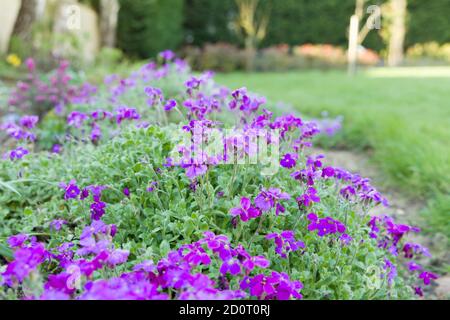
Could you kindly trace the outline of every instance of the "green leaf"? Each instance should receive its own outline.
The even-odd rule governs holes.
[[[12,260],[13,258],[13,253],[11,249],[5,245],[0,243],[0,255],[9,260]]]
[[[18,191],[9,184],[5,182],[1,181],[0,182],[0,187],[6,189],[8,189],[13,192],[20,196],[22,196]]]

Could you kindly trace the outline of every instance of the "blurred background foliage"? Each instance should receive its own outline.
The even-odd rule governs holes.
[[[183,20],[183,0],[120,0],[120,5],[118,31],[118,47],[131,57],[146,58],[154,56],[159,52],[166,49],[177,49],[183,40],[183,30],[182,26]]]
[[[75,67],[83,62],[78,52],[85,39],[66,33],[56,34],[54,18],[57,3],[81,3],[96,13],[98,22],[112,17],[102,15],[102,8],[112,3],[117,3],[116,21],[112,28],[115,39],[113,47],[123,52],[125,57],[134,60],[154,57],[160,51],[170,49],[178,51],[198,70],[212,69],[227,72],[236,70],[279,71],[307,68],[345,68],[348,40],[348,28],[350,17],[355,11],[355,2],[363,1],[366,10],[368,5],[377,4],[382,6],[392,0],[365,1],[361,0],[323,0],[319,1],[303,0],[223,0],[219,1],[200,0],[29,0],[37,2],[46,2],[50,8],[42,17],[36,17],[36,22],[26,30],[33,38],[13,33],[8,50],[22,58],[29,56],[43,57],[41,64],[45,64],[46,57],[54,55],[53,44],[63,42],[72,48],[64,58],[70,59]],[[449,46],[450,38],[450,6],[448,0],[407,0],[406,33],[403,46],[406,54],[405,64],[448,64],[450,60]],[[385,35],[389,27],[388,11],[384,10],[382,32],[375,30],[368,33],[362,44],[359,61],[363,65],[373,65],[384,64],[389,46],[389,36]],[[247,18],[252,18],[250,26],[241,20],[243,12],[242,4],[255,4],[254,12],[247,13]],[[252,34],[248,27],[257,26],[261,27]],[[370,16],[364,11],[362,23]],[[44,69],[52,67],[43,65]]]

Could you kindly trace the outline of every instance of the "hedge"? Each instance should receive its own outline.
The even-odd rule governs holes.
[[[202,46],[206,43],[226,42],[237,45],[242,45],[242,41],[233,30],[232,22],[237,14],[235,0],[121,0],[118,35],[120,48],[130,55],[147,58],[164,49],[175,49],[183,43]],[[355,0],[323,0],[319,1],[303,0],[259,0],[262,6],[269,6],[271,15],[266,38],[261,45],[265,47],[282,43],[293,45],[308,43],[326,43],[343,46],[347,44],[347,31],[350,15],[354,12]],[[436,41],[440,43],[450,42],[450,9],[449,0],[435,0],[431,1],[415,0],[408,0],[408,31],[406,41],[407,47],[420,42]],[[378,32],[371,32],[363,44],[378,51],[384,47]],[[372,4],[382,3],[386,0],[372,1]]]
[[[142,58],[148,58],[165,49],[175,49],[181,44],[183,36],[182,26],[183,16],[183,0],[120,0],[121,8],[119,12],[118,41],[118,45],[123,51],[129,55]]]
[[[355,7],[355,0],[322,0],[318,1],[304,0],[284,0],[280,1],[268,0],[261,0],[261,4],[269,3],[271,10],[271,16],[267,36],[261,46],[268,46],[283,43],[294,45],[305,43],[327,43],[344,46],[348,43],[346,34],[350,17]],[[189,35],[189,40],[196,45],[202,45],[207,42],[227,41],[240,45],[240,41],[229,26],[230,19],[236,15],[235,0],[210,1],[206,0],[185,0],[186,6],[184,13],[184,21],[185,33]],[[408,0],[409,21],[406,43],[409,46],[416,43],[431,41],[436,41],[440,43],[450,42],[450,0],[440,0],[426,1],[420,0]],[[368,47],[375,49],[382,49],[383,44],[379,35],[375,32],[371,32],[364,43]],[[385,1],[371,1],[371,4],[380,4]]]

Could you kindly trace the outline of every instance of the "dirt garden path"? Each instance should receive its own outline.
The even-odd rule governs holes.
[[[389,208],[376,207],[370,212],[373,214],[387,214],[392,216],[395,218],[404,222],[417,222],[420,218],[419,212],[423,209],[424,204],[420,201],[411,199],[407,197],[397,190],[387,187],[385,183],[381,180],[383,175],[380,172],[370,161],[367,155],[362,153],[357,153],[352,151],[342,150],[326,150],[315,148],[314,151],[315,154],[324,154],[326,163],[334,166],[341,167],[353,173],[357,173],[364,177],[370,178],[373,184],[382,194],[388,198],[390,204]]]
[[[324,154],[326,163],[329,165],[340,167],[352,172],[371,179],[373,184],[383,195],[387,197],[390,203],[390,208],[383,208],[379,207],[372,209],[371,214],[387,214],[395,218],[398,222],[421,226],[424,222],[420,212],[424,207],[424,202],[409,198],[399,191],[387,186],[382,180],[383,174],[381,174],[378,168],[370,162],[370,158],[365,154],[344,150],[326,150],[315,148],[313,150],[314,154]],[[429,247],[435,257],[425,263],[436,265],[447,264],[450,259],[450,254],[447,249],[447,245],[442,245],[443,239],[436,234],[434,237],[416,236],[409,237],[411,241],[415,241],[423,244]],[[450,299],[450,275],[445,275],[437,280],[430,293],[432,298],[443,299]]]

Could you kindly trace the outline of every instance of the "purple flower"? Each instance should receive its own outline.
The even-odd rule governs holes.
[[[102,134],[100,126],[95,122],[92,123],[92,128],[90,136],[91,141],[94,143],[98,141],[101,138]]]
[[[274,207],[274,200],[270,195],[265,192],[261,192],[255,199],[255,204],[262,212],[266,212],[270,210]]]
[[[326,168],[322,169],[322,177],[334,177],[335,173],[334,168],[332,167],[324,167]]]
[[[310,213],[307,217],[310,222],[308,226],[309,231],[317,230],[319,237],[322,237],[329,234],[344,233],[346,229],[345,225],[339,221],[334,219],[330,217],[322,218],[319,219],[316,214]]]
[[[190,164],[185,164],[181,166],[186,169],[186,175],[190,180],[194,180],[196,177],[204,175],[207,171],[208,169],[207,165],[201,164],[194,163]]]
[[[39,120],[39,117],[37,116],[23,116],[19,121],[20,125],[28,129],[32,129],[35,127]]]
[[[143,271],[149,273],[151,273],[155,271],[156,269],[156,267],[153,262],[154,261],[146,260],[134,266],[133,271]]]
[[[84,188],[81,192],[80,196],[80,200],[83,200],[89,197],[89,190],[86,188]]]
[[[89,119],[89,116],[81,112],[77,111],[74,111],[70,113],[67,118],[67,124],[76,128],[80,128],[83,124],[83,123]]]
[[[234,259],[235,258],[230,258],[222,263],[222,265],[220,269],[220,272],[224,275],[225,275],[229,272],[232,275],[236,275],[240,273],[241,272],[241,268],[238,260]]]
[[[317,194],[317,190],[315,188],[311,187],[309,187],[306,191],[306,193],[296,199],[297,203],[298,203],[299,207],[306,206],[304,207],[309,207],[313,202],[317,203],[320,202],[320,198]]]
[[[100,202],[95,202],[91,204],[90,208],[91,214],[91,218],[94,220],[100,220],[103,215],[105,214],[106,203],[99,201]]]
[[[166,50],[159,53],[159,57],[160,57],[166,61],[172,61],[176,56],[174,52],[170,50]]]
[[[13,161],[17,159],[21,159],[30,152],[22,147],[17,147],[19,148],[10,151],[9,153],[5,154],[5,157],[9,157],[10,160]]]
[[[110,253],[107,259],[107,264],[112,267],[113,267],[117,265],[125,263],[127,260],[130,252],[128,250],[116,249]]]
[[[147,187],[146,191],[150,193],[153,192],[158,184],[158,182],[154,181],[150,183],[149,187]]]
[[[234,217],[236,216],[240,216],[240,219],[244,222],[248,221],[249,220],[260,216],[261,214],[260,210],[256,208],[251,206],[251,200],[247,198],[243,197],[240,202],[241,207],[233,208],[230,210],[230,214]]]
[[[438,279],[438,276],[435,274],[427,271],[424,271],[419,275],[419,279],[422,279],[424,284],[425,285],[429,285],[432,279],[433,280]]]
[[[180,249],[185,261],[195,266],[200,265],[208,265],[211,263],[211,259],[208,254],[207,254],[199,242],[193,244],[182,246],[182,248]]]
[[[274,188],[270,188],[269,190],[263,189],[259,195],[255,199],[255,204],[262,212],[266,212],[272,209],[279,200],[286,200],[290,199],[290,195],[281,191],[280,189]],[[280,205],[275,207],[277,216],[279,212],[284,212],[284,208]]]
[[[29,237],[27,235],[23,234],[17,234],[19,235],[11,236],[9,237],[7,241],[7,242],[9,246],[10,247],[14,249],[14,248],[21,247],[23,246],[26,240],[28,240]]]
[[[127,197],[130,197],[130,192],[128,188],[124,188],[123,190],[123,194]]]
[[[384,264],[383,267],[384,270],[388,271],[387,278],[388,276],[388,283],[390,286],[397,275],[397,268],[390,260],[386,259]]]
[[[36,270],[38,266],[44,262],[47,253],[43,244],[39,243],[35,243],[28,247],[21,247],[14,251],[14,260],[7,265],[6,270],[2,274],[4,284],[5,284],[11,287],[18,283],[22,283],[24,279],[28,277],[32,273]]]
[[[276,291],[275,287],[278,281],[272,277],[263,275],[262,273],[251,278],[247,277],[243,279],[240,286],[242,290],[250,289],[250,294],[262,300],[263,299],[270,295],[273,295]]]
[[[117,124],[121,124],[123,120],[127,119],[132,120],[139,120],[141,117],[135,108],[129,108],[125,106],[123,106],[118,109],[116,113],[116,120]]]
[[[353,240],[352,237],[345,233],[341,235],[339,239],[342,243],[343,245],[347,245]]]
[[[86,188],[86,189],[92,193],[93,199],[95,202],[99,202],[100,201],[102,196],[102,192],[108,187],[104,186],[101,186],[103,185],[97,186],[91,185]]]
[[[298,159],[298,155],[297,154],[293,154],[287,153],[289,154],[284,155],[280,162],[280,163],[282,167],[290,169],[296,166],[296,160]]]
[[[421,254],[428,257],[431,257],[431,255],[426,247],[423,246],[419,244],[411,243],[405,243],[402,250],[403,250],[405,258],[406,258],[410,259],[414,257],[414,255],[419,255]]]
[[[191,77],[188,81],[185,82],[185,86],[188,88],[188,94],[190,91],[191,93],[193,89],[198,89],[202,81],[199,79],[195,77]]]
[[[280,234],[276,233],[268,234],[265,239],[274,239],[276,247],[275,252],[282,257],[286,259],[288,254],[291,252],[297,251],[301,248],[305,248],[305,244],[301,241],[296,241],[294,232],[288,230],[280,233]]]
[[[151,283],[140,277],[138,273],[136,274],[123,275],[119,278],[113,278],[106,280],[100,280],[89,282],[85,285],[85,290],[79,298],[81,300],[164,300],[169,297],[165,294],[161,294],[158,290],[156,284]]]
[[[57,154],[61,153],[62,149],[62,146],[59,144],[54,144],[52,147],[51,152],[55,154]]]
[[[423,267],[413,261],[411,261],[407,263],[409,271],[413,272],[415,271],[422,270],[423,268]]]
[[[161,89],[152,87],[146,87],[144,90],[146,94],[149,98],[147,101],[147,103],[149,106],[153,106],[159,103],[162,103],[163,99],[164,99],[163,94]]]
[[[237,258],[241,263],[242,267],[246,270],[247,274],[253,271],[255,267],[266,268],[270,266],[270,261],[268,260],[263,256],[252,256],[241,246],[243,245],[239,245],[235,250],[236,255],[237,253]]]
[[[167,101],[164,107],[165,112],[166,111],[169,111],[176,107],[177,106],[177,102],[175,100],[171,99],[172,100]]]
[[[271,275],[267,276],[263,274],[259,274],[252,278],[246,277],[241,283],[241,289],[245,290],[249,289],[251,295],[256,297],[261,300],[268,299],[288,300],[292,297],[298,299],[302,298],[300,291],[303,287],[300,281],[291,281],[286,273],[280,273],[273,271]]]
[[[258,110],[260,106],[267,102],[264,97],[251,97],[247,92],[247,88],[243,87],[232,92],[233,100],[229,104],[229,108],[232,110],[237,108],[242,111],[247,115]]]
[[[32,73],[35,71],[36,66],[35,62],[33,58],[27,58],[25,62],[25,64],[29,72]]]
[[[81,192],[77,185],[76,184],[76,180],[71,180],[68,185],[63,184],[65,183],[60,184],[60,185],[65,191],[64,199],[66,200],[73,199],[77,198],[80,194]]]
[[[281,133],[280,133],[282,138],[285,138],[287,132],[299,129],[303,126],[303,122],[302,119],[298,118],[291,114],[289,114],[277,118],[270,124],[270,128],[273,129],[279,129]]]
[[[233,256],[234,251],[229,242],[229,240],[226,236],[222,235],[215,235],[213,232],[207,231],[204,234],[204,238],[199,241],[199,243],[205,243],[208,247],[211,250],[215,253],[217,253],[222,261],[226,261]]]
[[[415,294],[421,297],[423,297],[423,291],[421,287],[414,287]]]
[[[50,229],[54,230],[55,231],[60,231],[62,229],[63,225],[66,225],[67,223],[68,222],[62,219],[54,219],[50,224]]]

